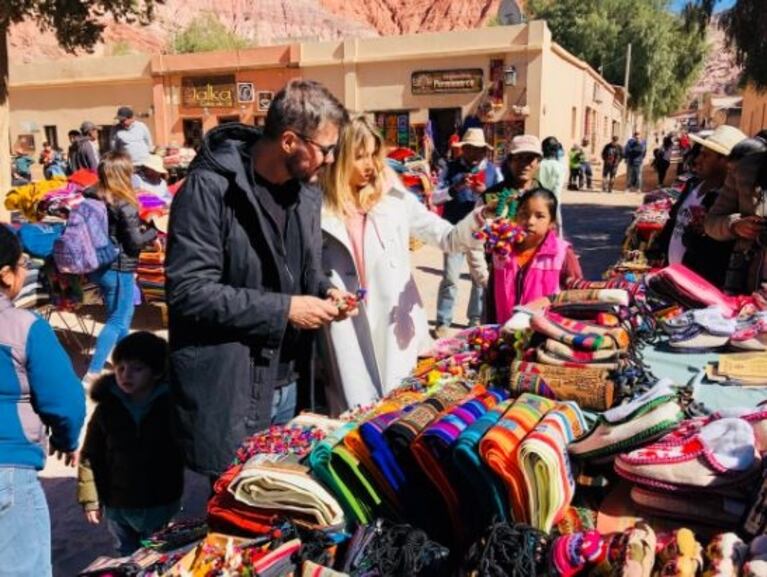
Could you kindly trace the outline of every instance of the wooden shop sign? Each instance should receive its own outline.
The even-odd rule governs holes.
[[[234,106],[235,102],[236,86],[234,75],[223,75],[224,76],[188,77],[182,78],[182,106],[189,107],[230,108]]]
[[[471,69],[439,70],[429,71],[416,71],[411,74],[411,86],[412,94],[419,95],[457,93],[474,93],[481,92],[483,88],[483,79],[484,73],[481,68]]]

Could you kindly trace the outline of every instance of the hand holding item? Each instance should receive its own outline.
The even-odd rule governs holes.
[[[747,216],[741,218],[733,223],[731,226],[732,232],[738,237],[750,240],[755,240],[764,229],[765,231],[765,219],[757,216]]]
[[[288,316],[288,320],[294,327],[304,330],[311,330],[319,328],[331,322],[337,318],[339,314],[339,310],[333,303],[331,299],[324,300],[313,296],[292,296],[290,302],[290,306]]]
[[[365,297],[359,298],[360,291],[365,291],[361,288],[357,295],[335,288],[327,291],[327,296],[330,301],[338,309],[338,315],[335,320],[339,321],[359,315],[359,302]]]

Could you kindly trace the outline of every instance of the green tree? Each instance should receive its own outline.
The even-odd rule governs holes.
[[[105,26],[104,21],[105,17],[110,17],[117,21],[148,23],[152,19],[155,0],[0,0],[0,197],[4,198],[5,194],[10,186],[10,135],[8,97],[9,79],[8,34],[12,24],[30,20],[36,22],[40,29],[54,32],[60,45],[68,52],[74,52],[78,49],[90,50],[101,38]],[[0,211],[4,210],[3,203],[0,203]]]
[[[759,90],[767,90],[767,39],[764,33],[767,28],[767,13],[764,0],[737,0],[731,8],[723,12],[716,23],[724,31],[728,44],[734,49],[737,64],[742,67],[741,84],[753,84]],[[692,0],[684,7],[684,13],[688,21],[708,24],[718,0]]]
[[[205,12],[195,18],[185,29],[175,36],[172,48],[175,53],[187,53],[206,52],[220,50],[234,50],[248,47],[251,43],[225,26],[216,15],[210,12]]]
[[[623,84],[625,69],[625,56],[628,43],[632,43],[632,57],[630,81],[630,106],[643,112],[647,118],[656,119],[676,111],[683,103],[688,89],[696,80],[707,51],[705,27],[690,26],[688,20],[669,11],[667,0],[529,0],[526,5],[529,19],[546,19],[555,41],[596,69],[601,69],[603,76],[613,84]]]

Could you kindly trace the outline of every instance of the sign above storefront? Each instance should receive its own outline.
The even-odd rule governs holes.
[[[187,107],[232,108],[235,103],[236,85],[234,75],[224,75],[220,76],[194,77],[182,77],[182,106]]]
[[[443,94],[452,93],[474,93],[481,92],[483,88],[483,80],[484,72],[480,67],[475,69],[467,69],[420,71],[413,72],[411,78],[411,90],[414,95]]]

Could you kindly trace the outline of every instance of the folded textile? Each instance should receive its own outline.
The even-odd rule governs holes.
[[[603,411],[612,407],[615,401],[615,385],[607,370],[582,366],[560,366],[522,361],[514,361],[511,366],[510,381],[512,388],[519,385],[519,379],[516,373],[530,373],[538,375],[542,378],[551,394],[558,400],[572,400],[578,402],[581,407],[588,410]],[[540,394],[549,397],[542,389]]]
[[[308,463],[314,475],[327,486],[339,500],[349,518],[353,518],[358,522],[363,524],[372,521],[375,510],[382,502],[380,497],[370,483],[359,470],[359,464],[355,457],[342,447],[337,447],[348,433],[357,427],[356,423],[350,422],[331,433],[316,446],[308,457]]]
[[[585,301],[591,301],[621,306],[625,307],[629,305],[629,295],[627,291],[622,289],[617,289],[605,288],[603,289],[567,289],[562,291],[551,297],[552,303],[581,303]]]
[[[556,366],[570,368],[591,368],[607,370],[615,370],[623,366],[619,358],[613,361],[598,361],[594,360],[590,361],[576,360],[561,357],[548,351],[543,346],[536,349],[536,359],[539,363],[552,366]]]
[[[597,424],[584,436],[570,445],[568,450],[571,454],[583,459],[604,458],[629,450],[662,435],[677,426],[683,420],[684,415],[678,401],[678,394],[673,388],[670,380],[663,379],[646,392],[629,402],[604,412],[598,418]]]
[[[598,281],[575,278],[568,278],[565,283],[565,289],[584,290],[615,289],[622,289],[633,292],[639,288],[639,284],[623,280],[608,280]]]
[[[740,307],[740,300],[726,295],[705,279],[682,264],[675,264],[649,274],[645,280],[647,286],[662,296],[679,303],[688,308],[704,308],[715,304],[729,317],[734,316]]]
[[[487,390],[480,385],[474,388],[468,399],[449,409],[419,435],[411,445],[411,450],[417,463],[436,488],[444,500],[451,518],[455,535],[460,539],[464,525],[458,493],[454,485],[455,473],[452,467],[451,452],[461,433],[487,412],[508,396],[502,391]]]
[[[334,497],[321,485],[310,477],[306,468],[290,464],[265,462],[257,455],[244,464],[237,475],[228,486],[228,490],[237,501],[257,509],[274,512],[290,518],[294,513],[302,518],[310,518],[313,526],[326,528],[343,526],[345,519],[343,510]]]
[[[547,339],[543,345],[544,350],[548,353],[561,359],[583,364],[613,362],[619,360],[621,356],[620,351],[609,349],[605,349],[593,351],[584,351],[576,349],[553,339]]]
[[[573,497],[575,486],[567,451],[568,444],[583,435],[587,428],[586,420],[577,404],[573,402],[561,402],[548,412],[533,430],[522,442],[519,448],[518,458],[526,489],[527,503],[525,520],[534,527],[547,532],[562,518]]]
[[[360,434],[366,446],[377,469],[385,480],[390,492],[394,494],[398,500],[406,482],[405,475],[394,454],[386,441],[384,434],[389,425],[394,422],[405,413],[413,409],[412,405],[396,411],[379,415],[363,423],[359,427]]]
[[[473,530],[469,533],[477,533],[489,525],[492,520],[506,521],[509,517],[509,508],[506,488],[499,476],[495,475],[482,458],[479,449],[480,442],[484,436],[502,417],[515,401],[506,400],[480,417],[460,434],[452,450],[452,460],[457,479],[457,483],[467,520],[473,519]]]
[[[208,523],[211,528],[226,533],[239,532],[255,535],[266,535],[272,532],[278,520],[279,515],[275,512],[252,508],[236,500],[227,490],[230,483],[240,472],[242,466],[238,465],[227,470],[214,484],[213,494],[207,505]],[[308,524],[312,524],[308,517],[303,520]]]
[[[526,522],[528,508],[526,487],[523,474],[519,466],[518,451],[523,440],[549,411],[557,405],[555,401],[524,392],[479,443],[480,453],[484,461],[502,480],[506,486],[513,519],[518,522]]]
[[[534,314],[531,320],[531,328],[536,332],[579,349],[586,350],[611,349],[626,349],[631,341],[625,329],[619,328],[604,327],[596,324],[579,321],[562,316],[551,311],[540,314]]]
[[[761,465],[761,459],[756,455],[754,430],[747,421],[737,418],[719,418],[711,420],[698,429],[690,431],[688,435],[671,435],[646,446],[618,456],[615,461],[615,471],[621,476],[637,484],[650,488],[673,492],[694,490],[727,494],[736,494],[755,479]]]

